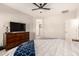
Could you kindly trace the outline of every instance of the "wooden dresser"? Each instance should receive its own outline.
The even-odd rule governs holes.
[[[17,46],[24,42],[25,42],[29,40],[29,32],[9,32],[7,33],[6,34],[6,43],[5,41],[6,45],[5,43],[5,49],[8,50]]]

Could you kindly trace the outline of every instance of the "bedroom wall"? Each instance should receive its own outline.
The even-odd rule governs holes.
[[[76,25],[77,21],[77,16],[76,12],[78,11],[74,10],[71,12],[63,15],[66,17],[64,17],[65,19],[65,38],[67,41],[71,41],[72,39],[76,39],[77,37],[77,23]]]
[[[33,25],[32,20],[33,22],[33,17],[27,14],[25,14],[21,12],[14,9],[10,8],[7,6],[0,4],[0,46],[3,46],[3,33],[7,32],[6,31],[6,27],[10,28],[9,27],[9,22],[12,21],[17,22],[26,23],[26,31],[29,32],[27,31],[32,32],[33,32],[32,29],[33,29]],[[33,36],[31,34],[30,38],[31,40]],[[8,30],[9,32],[9,29]]]
[[[56,15],[46,18],[44,18],[44,35],[42,35],[46,38],[64,38],[64,21],[62,16],[64,15]]]
[[[76,27],[76,35],[75,33],[76,37],[76,40],[79,40],[79,8],[77,8],[76,13],[76,21],[75,22],[77,26]]]
[[[65,28],[66,30],[65,26],[65,22],[68,21],[69,23],[69,20],[77,18],[76,17],[75,11],[72,11],[65,14],[61,14],[63,13],[56,15],[50,16],[42,19],[43,21],[43,27],[42,34],[41,34],[43,38],[55,38],[66,39],[66,32]]]
[[[79,8],[78,8],[73,11],[69,13],[65,14],[64,13],[65,25],[65,39],[68,41],[70,42],[68,43],[72,42],[72,39],[77,40],[79,40]]]

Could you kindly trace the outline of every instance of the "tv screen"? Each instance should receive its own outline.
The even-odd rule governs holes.
[[[14,32],[21,31],[26,31],[26,24],[22,23],[12,22],[10,22],[10,32]]]

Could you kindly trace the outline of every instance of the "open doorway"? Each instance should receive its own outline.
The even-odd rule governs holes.
[[[43,19],[36,19],[36,38],[41,38],[43,34]]]

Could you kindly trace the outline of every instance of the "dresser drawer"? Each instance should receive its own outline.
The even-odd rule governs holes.
[[[19,45],[24,42],[28,41],[29,39],[29,32],[18,32],[14,33],[10,32],[8,33],[6,33],[6,50],[10,49]]]

